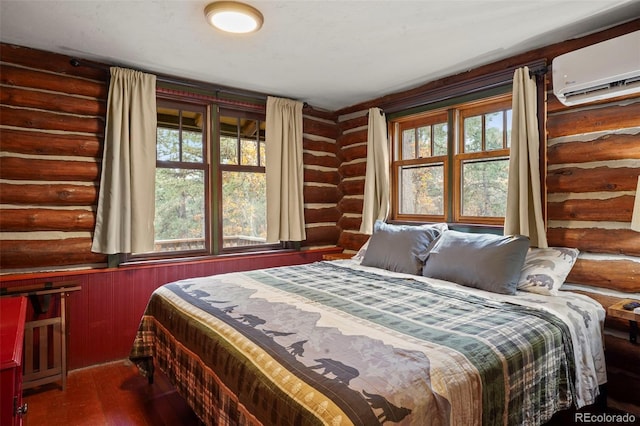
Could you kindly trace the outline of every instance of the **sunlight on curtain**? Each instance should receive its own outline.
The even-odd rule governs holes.
[[[267,242],[288,241],[303,241],[306,237],[304,216],[303,185],[303,124],[302,111],[303,103],[287,99],[268,97],[266,108],[266,182],[267,204]]]
[[[507,200],[507,207],[504,228],[504,235],[519,234],[529,236],[532,247],[547,248],[546,232],[542,212],[539,161],[539,138],[537,112],[537,94],[535,78],[530,76],[528,67],[518,68],[514,73],[512,103],[512,129]]]
[[[363,206],[362,221],[360,229],[360,233],[372,234],[375,220],[386,220],[389,210],[390,201],[389,189],[389,153],[386,120],[385,114],[378,108],[370,108],[368,114],[368,132],[364,200]]]
[[[156,110],[156,76],[122,68],[112,67],[108,98],[105,131],[104,151],[96,223],[91,251],[106,254],[146,252],[154,249],[154,231],[156,140],[157,115]]]

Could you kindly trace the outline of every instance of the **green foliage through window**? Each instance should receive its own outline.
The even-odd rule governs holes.
[[[489,224],[501,224],[505,215],[511,129],[511,104],[510,93],[487,99],[456,105],[447,108],[399,118],[391,123],[394,153],[392,164],[395,176],[393,190],[393,218],[400,220],[437,221]]]

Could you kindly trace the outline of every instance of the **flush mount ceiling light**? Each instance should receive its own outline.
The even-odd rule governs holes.
[[[237,33],[247,33],[254,32],[260,29],[263,23],[263,15],[255,8],[246,4],[233,1],[219,1],[208,4],[203,11],[207,20],[214,27],[226,32]]]

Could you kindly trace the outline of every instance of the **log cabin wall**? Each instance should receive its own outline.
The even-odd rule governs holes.
[[[306,239],[305,246],[310,247],[321,247],[328,246],[335,247],[340,234],[338,223],[341,215],[338,209],[337,204],[341,196],[338,186],[340,182],[338,150],[337,144],[338,128],[334,114],[306,108],[303,111],[303,127],[304,193],[304,207]]]
[[[366,167],[368,128],[368,108],[338,116],[338,123],[341,134],[339,141],[341,163],[340,170],[342,178],[340,185],[340,189],[343,196],[339,203],[338,207],[342,215],[338,223],[341,229],[338,245],[344,248],[346,253],[354,253],[368,240],[368,235],[364,235],[359,232],[362,219]]]
[[[74,265],[89,267],[105,266],[107,256],[91,253],[91,236],[94,228],[106,108],[108,71],[88,67],[72,67],[68,57],[1,44],[0,82],[2,86],[0,105],[1,152],[0,163],[0,227],[2,250],[0,268],[5,272],[15,272]]]
[[[68,363],[70,370],[126,357],[143,311],[151,292],[164,283],[184,278],[266,267],[305,263],[320,260],[323,253],[334,252],[338,237],[337,210],[339,176],[336,143],[338,128],[333,114],[308,107],[304,109],[304,189],[307,238],[302,251],[261,255],[222,256],[198,261],[106,268],[106,256],[90,252],[97,202],[109,75],[105,68],[69,65],[71,57],[0,43],[0,256],[0,288],[12,288],[48,282],[74,281],[83,289],[69,295],[68,340]]]
[[[640,299],[640,233],[629,230],[636,187],[640,173],[640,97],[636,95],[569,108],[562,105],[552,93],[551,71],[545,77],[547,168],[546,180],[547,198],[547,233],[550,246],[576,247],[582,251],[566,282],[584,286],[574,291],[586,294],[597,300],[606,308],[624,298]],[[356,252],[369,237],[358,232],[362,215],[365,169],[362,165],[366,159],[367,109],[397,103],[398,99],[417,97],[450,85],[454,86],[465,80],[542,59],[550,66],[555,56],[640,29],[639,19],[605,31],[539,49],[464,73],[428,83],[416,89],[379,98],[338,111],[338,122],[342,133],[338,141],[343,162],[340,168],[344,175],[340,187],[344,195],[339,204],[342,216],[339,222],[341,232],[338,244],[350,253]],[[607,316],[605,324],[606,357],[609,380],[608,392],[610,404],[640,415],[640,348],[628,341],[629,323]]]
[[[106,256],[92,253],[90,249],[97,205],[109,75],[105,68],[85,66],[74,67],[69,62],[71,57],[1,43],[0,69],[2,89],[0,103],[1,154],[0,159],[0,237],[2,244],[0,267],[4,273],[77,268],[100,268],[106,266]],[[339,176],[336,143],[338,129],[333,114],[306,107],[304,111],[304,179],[305,214],[308,236],[304,248],[335,246],[339,237],[337,208]]]

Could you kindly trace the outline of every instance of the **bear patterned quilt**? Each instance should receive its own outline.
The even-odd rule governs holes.
[[[580,295],[543,296],[523,292],[515,296],[495,295],[434,279],[387,272],[339,261],[273,268],[189,279],[165,285],[154,292],[144,313],[130,356],[144,374],[152,375],[154,365],[167,375],[204,423],[226,425],[347,425],[542,424],[560,409],[594,403],[599,385],[605,381],[601,334],[604,311],[595,301]]]

